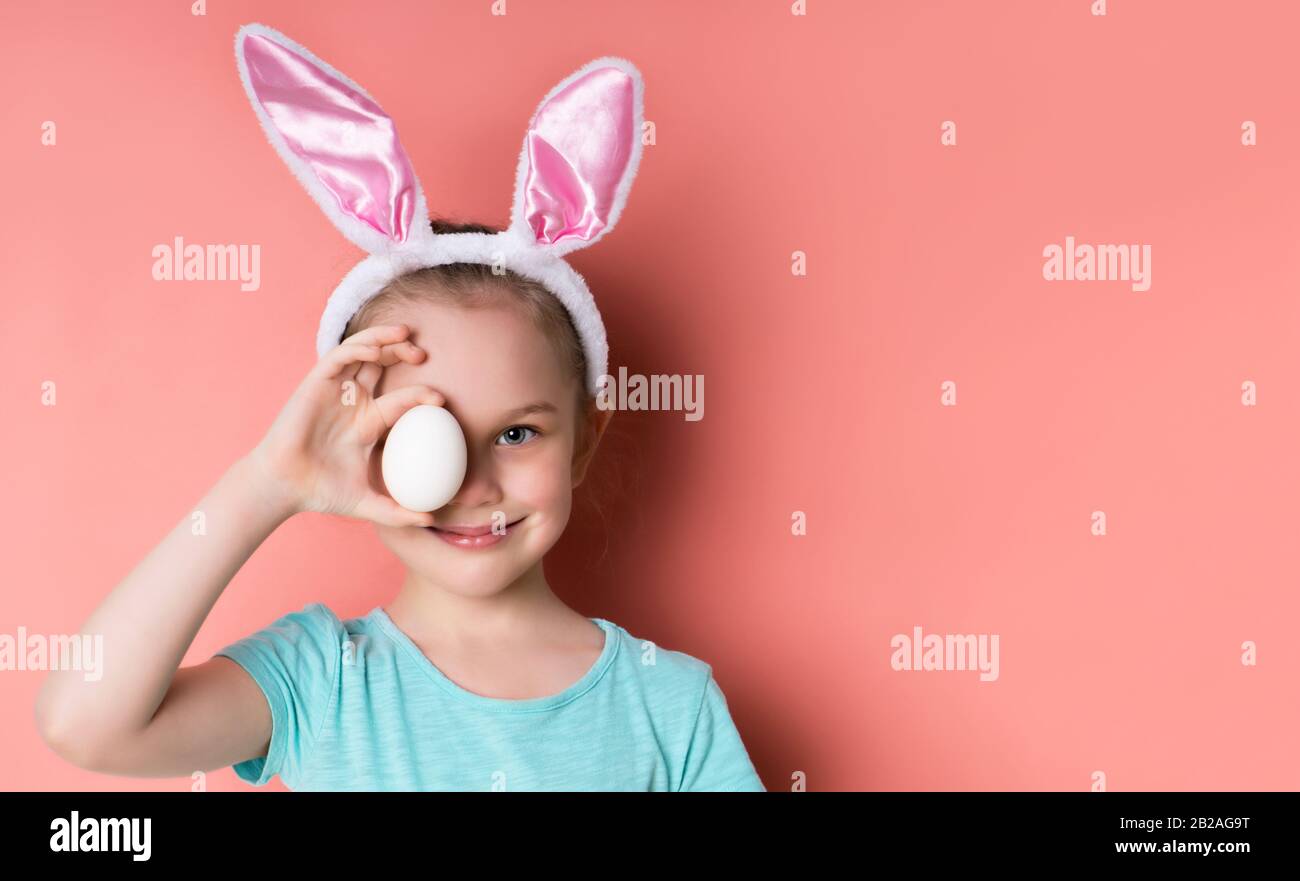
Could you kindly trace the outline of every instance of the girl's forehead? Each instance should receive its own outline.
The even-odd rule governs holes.
[[[561,406],[568,381],[553,347],[541,331],[522,311],[506,306],[461,307],[449,304],[422,303],[402,308],[383,320],[389,324],[404,323],[412,330],[408,339],[426,352],[426,358],[417,365],[402,361],[385,369],[375,393],[382,394],[412,383],[429,385],[444,395],[454,412],[490,416],[491,412],[512,410],[522,404],[546,400]]]

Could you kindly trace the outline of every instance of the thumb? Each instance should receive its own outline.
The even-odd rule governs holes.
[[[356,506],[355,515],[384,525],[396,527],[419,526],[433,526],[433,517],[431,513],[411,511],[405,508],[389,497],[370,491]]]

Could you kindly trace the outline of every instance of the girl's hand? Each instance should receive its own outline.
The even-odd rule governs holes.
[[[383,368],[401,361],[419,363],[427,353],[406,339],[410,331],[404,324],[364,328],[325,354],[296,389],[261,442],[248,456],[255,470],[266,482],[269,490],[293,512],[312,511],[364,519],[391,526],[433,525],[432,513],[409,511],[388,496],[375,492],[370,482],[373,447],[406,411],[419,404],[445,405],[443,396],[426,385],[409,385],[376,398],[372,397]]]

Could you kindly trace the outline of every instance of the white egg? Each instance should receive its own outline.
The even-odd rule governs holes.
[[[463,431],[452,414],[442,407],[423,404],[411,408],[400,417],[387,436],[381,462],[383,480],[391,496],[402,506],[412,511],[429,512],[442,507],[453,498],[463,482],[467,464],[467,452]]]

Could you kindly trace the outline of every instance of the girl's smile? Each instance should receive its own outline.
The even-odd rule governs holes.
[[[513,532],[513,527],[525,519],[521,517],[515,521],[505,524],[500,533],[493,533],[491,525],[477,526],[466,525],[437,527],[423,527],[451,545],[464,549],[473,550],[491,547],[501,542]]]

